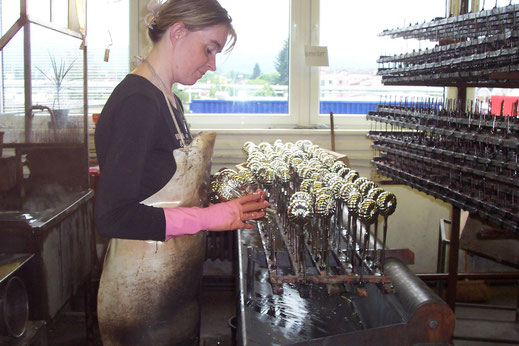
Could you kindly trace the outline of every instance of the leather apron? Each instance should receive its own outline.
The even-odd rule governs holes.
[[[206,231],[191,235],[186,235],[173,238],[166,242],[119,239],[111,239],[105,259],[99,288],[97,309],[99,326],[103,345],[197,345],[199,340],[200,320],[199,296],[203,262],[205,259]],[[177,165],[176,172],[169,182],[158,192],[140,203],[157,207],[171,207],[208,206],[208,187],[215,133],[206,133],[197,137],[185,148],[178,149],[172,152]]]

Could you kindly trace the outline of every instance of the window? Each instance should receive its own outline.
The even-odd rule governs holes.
[[[319,94],[319,116],[312,118],[317,122],[328,115],[330,111],[334,112],[339,124],[350,125],[370,110],[374,110],[379,102],[384,102],[384,98],[393,95],[419,97],[442,97],[444,88],[408,87],[391,87],[382,85],[380,76],[377,76],[377,59],[384,54],[396,54],[433,46],[436,43],[411,40],[398,40],[378,36],[383,30],[400,27],[413,23],[430,20],[436,17],[443,17],[445,13],[445,1],[418,2],[410,0],[380,1],[367,1],[353,2],[337,0],[321,0],[320,4],[319,33],[319,45],[328,46],[329,66],[319,68],[320,89]],[[323,80],[329,81],[323,85]]]
[[[57,31],[69,27],[69,19],[72,19],[70,27],[78,24],[68,12],[76,2],[71,0],[27,0],[28,17],[35,22],[30,23],[30,46],[32,105],[49,107],[55,114],[57,109],[66,109],[72,123],[82,124],[81,119],[84,113],[83,96],[84,91],[83,58],[84,52],[81,48],[82,39],[80,34],[71,30]],[[88,72],[90,112],[99,112],[114,88],[129,71],[129,14],[129,0],[105,0],[88,2],[88,20],[92,23],[88,27]],[[6,142],[16,142],[23,141],[25,104],[24,73],[24,30],[20,29],[0,53],[0,111],[3,125],[6,131]],[[0,1],[1,11],[0,35],[4,35],[18,19],[20,15],[20,1]],[[49,114],[45,109],[41,111],[35,109],[32,124],[33,128],[47,129]],[[110,47],[110,62],[104,62],[105,51]],[[67,72],[57,83],[56,72]],[[85,2],[76,1],[80,4]]]
[[[88,48],[88,85],[89,113],[99,113],[116,85],[130,72],[129,33],[129,0],[105,0],[103,1],[89,1],[87,8],[88,13],[87,17],[88,39],[89,43]]]
[[[60,27],[64,28],[68,27],[68,12],[69,0],[27,0],[27,7],[29,16],[52,23]]]
[[[239,127],[267,119],[272,119],[274,114],[278,121],[288,121],[289,107],[289,41],[289,0],[266,0],[261,2],[261,6],[254,6],[241,0],[220,0],[221,5],[228,11],[233,20],[233,25],[237,33],[238,39],[232,53],[217,55],[217,72],[209,72],[193,86],[176,86],[176,92],[182,99],[191,123],[209,124],[215,120],[221,122],[220,114],[225,113],[228,118]]]
[[[227,55],[222,55],[217,61],[217,71],[191,88],[178,87],[188,94],[185,99],[201,103],[213,100],[230,101],[238,99],[261,103],[270,98],[277,99],[286,95],[283,89],[274,86],[270,96],[251,94],[250,90],[259,90],[250,86],[256,62],[262,72],[269,72],[273,69],[261,61],[267,53],[273,61],[279,53],[279,46],[288,34],[289,66],[288,100],[280,99],[288,104],[287,112],[268,113],[260,112],[255,114],[233,111],[216,112],[209,107],[202,113],[197,112],[195,107],[190,108],[189,121],[196,127],[217,127],[237,128],[256,127],[311,128],[327,126],[329,122],[328,114],[330,110],[337,114],[335,126],[346,128],[365,128],[370,125],[365,121],[366,108],[354,112],[348,110],[348,103],[365,104],[374,107],[386,93],[396,92],[402,94],[413,92],[415,96],[417,88],[393,88],[382,86],[377,75],[377,58],[384,53],[396,54],[401,51],[408,51],[410,47],[425,48],[426,43],[403,40],[399,43],[402,47],[395,46],[395,40],[381,38],[377,35],[385,29],[406,25],[405,19],[414,21],[429,20],[445,14],[445,1],[433,1],[422,4],[409,0],[399,0],[391,2],[370,1],[354,3],[340,0],[267,1],[252,9],[249,3],[237,0],[220,0],[221,4],[229,11],[238,34],[238,43],[234,51]],[[329,67],[309,67],[304,62],[304,45],[319,45],[328,47]],[[199,100],[194,100],[191,91],[201,87],[208,80],[212,81],[210,86],[205,85],[205,90],[213,90],[203,95],[198,93]],[[417,92],[442,96],[443,88],[425,88]],[[230,81],[229,75],[241,80],[248,79],[247,84],[238,84]]]

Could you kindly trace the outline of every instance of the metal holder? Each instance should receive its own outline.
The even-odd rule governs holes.
[[[301,297],[310,294],[308,286],[312,284],[325,284],[328,293],[339,293],[348,289],[362,295],[367,294],[363,287],[368,283],[375,283],[388,290],[391,285],[391,278],[384,274],[385,252],[385,239],[387,235],[387,221],[384,230],[384,243],[379,242],[377,226],[379,215],[385,219],[395,211],[396,198],[356,172],[350,169],[330,152],[318,147],[307,140],[301,140],[294,143],[284,143],[278,140],[273,144],[262,142],[257,145],[251,142],[245,143],[242,148],[247,157],[246,164],[238,167],[240,171],[248,170],[254,177],[255,183],[268,191],[267,196],[271,204],[264,218],[255,222],[265,254],[265,261],[273,293],[283,294],[283,283],[298,284]],[[230,191],[236,191],[237,186],[233,177],[241,173],[226,169],[216,174],[211,185],[213,202],[229,199]],[[382,194],[391,196],[393,206],[389,208],[377,200]],[[408,264],[412,255],[393,250],[392,255],[403,258]],[[374,234],[369,230],[374,223]],[[239,191],[247,190],[241,185]]]
[[[432,20],[432,21],[407,27],[383,31],[379,36],[401,37],[405,39],[436,40],[439,44],[434,48],[390,56],[381,56],[378,60],[379,65],[378,74],[382,76],[382,83],[386,85],[460,86],[465,87],[476,86],[499,87],[519,87],[519,82],[516,77],[519,72],[519,51],[517,45],[519,41],[519,5],[512,5],[504,7],[446,18]]]
[[[404,102],[404,104],[387,104],[379,106],[377,111],[370,113],[367,118],[386,125],[386,130],[377,129],[370,131],[369,136],[373,141],[373,146],[380,155],[373,160],[378,170],[385,175],[414,187],[465,210],[469,211],[514,232],[519,232],[519,185],[517,176],[519,169],[519,119],[517,115],[518,101],[512,108],[512,115],[493,116],[479,111],[480,107],[473,104],[464,111],[457,106],[465,103],[458,100],[447,100],[443,103],[433,102]]]

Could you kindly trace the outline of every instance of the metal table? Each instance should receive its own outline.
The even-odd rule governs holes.
[[[237,232],[238,274],[237,282],[239,295],[237,318],[237,342],[242,345],[291,344],[299,345],[350,344],[402,345],[424,342],[449,343],[454,330],[454,315],[447,305],[400,261],[396,259],[389,259],[386,263],[386,274],[392,275],[393,293],[385,293],[375,284],[365,284],[367,296],[359,296],[353,293],[355,288],[346,286],[342,293],[329,295],[326,287],[315,285],[307,286],[310,296],[304,299],[299,292],[300,288],[290,284],[283,284],[283,294],[273,295],[260,238],[256,230],[241,230]],[[284,256],[280,252],[279,259]],[[280,266],[279,271],[285,270]]]

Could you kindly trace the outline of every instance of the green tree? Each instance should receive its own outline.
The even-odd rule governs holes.
[[[261,71],[260,67],[258,63],[256,63],[253,69],[253,73],[252,74],[251,79],[255,79],[259,77],[261,75]]]
[[[279,74],[279,78],[277,79],[276,83],[282,85],[288,85],[289,73],[289,38],[284,41],[283,47],[279,53],[275,62],[275,66],[276,70]]]
[[[275,92],[274,90],[269,83],[264,83],[262,88],[258,90],[255,92],[255,96],[275,96]]]
[[[266,74],[262,74],[258,77],[261,81],[262,80],[266,81],[271,84],[276,84],[276,83],[280,76],[278,72],[271,72],[273,73]]]

